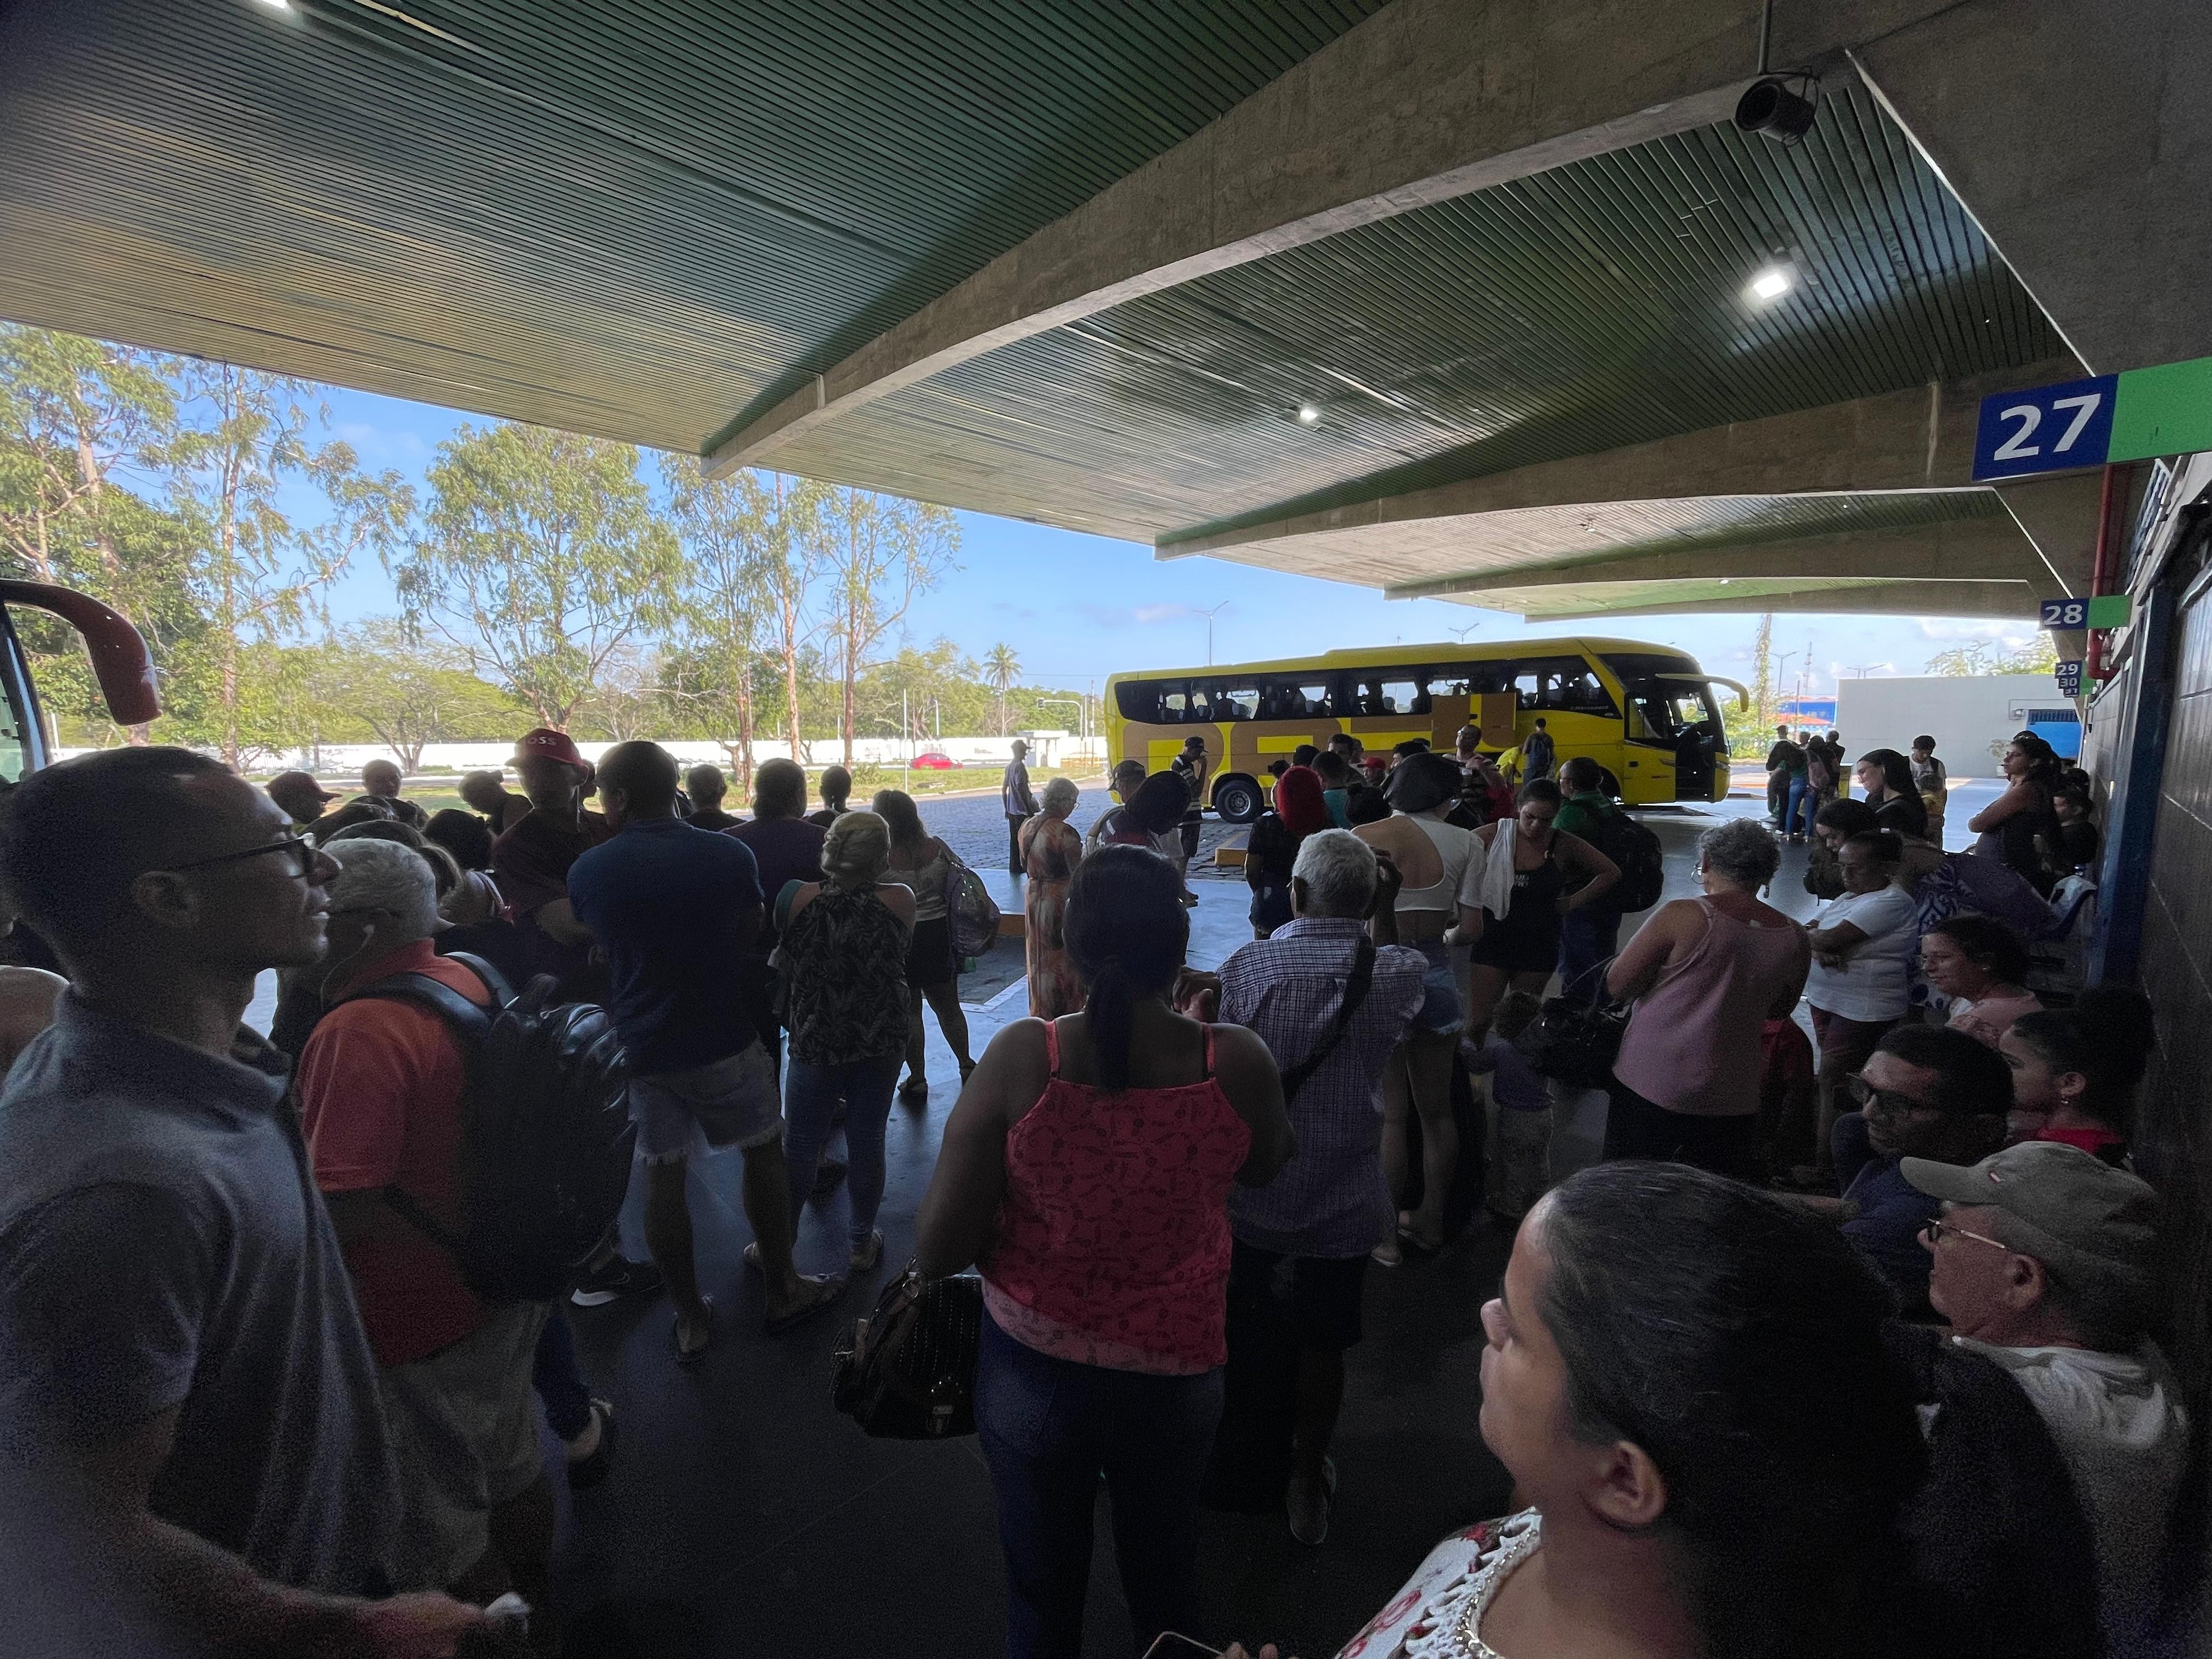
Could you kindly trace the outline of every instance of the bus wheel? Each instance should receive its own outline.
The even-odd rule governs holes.
[[[1255,821],[1261,811],[1263,796],[1255,780],[1239,775],[1223,779],[1213,791],[1213,805],[1220,818],[1226,823],[1241,825]]]

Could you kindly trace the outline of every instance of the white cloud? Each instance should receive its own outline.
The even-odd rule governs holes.
[[[1135,607],[1130,613],[1135,622],[1145,624],[1183,618],[1195,614],[1188,607],[1176,604],[1157,604]]]

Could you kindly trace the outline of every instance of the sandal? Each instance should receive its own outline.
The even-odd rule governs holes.
[[[712,1345],[711,1323],[708,1339],[692,1348],[686,1348],[682,1342],[683,1317],[679,1314],[671,1325],[670,1341],[678,1364],[687,1369],[695,1367],[704,1360]],[[713,1302],[711,1297],[702,1297],[702,1301],[708,1311],[711,1322]]]
[[[1377,1266],[1394,1268],[1402,1265],[1405,1257],[1397,1240],[1394,1238],[1376,1245],[1370,1252],[1370,1260]]]
[[[1423,1239],[1412,1229],[1401,1229],[1398,1236],[1399,1247],[1405,1258],[1419,1261],[1432,1259],[1442,1253],[1445,1247],[1443,1242],[1431,1243]]]
[[[768,1318],[765,1328],[769,1334],[780,1334],[833,1306],[842,1296],[847,1287],[847,1280],[840,1277],[801,1275],[801,1283],[810,1288],[811,1293],[808,1300],[785,1314]]]
[[[926,1077],[910,1076],[899,1085],[898,1095],[901,1101],[912,1104],[926,1102],[930,1089]]]

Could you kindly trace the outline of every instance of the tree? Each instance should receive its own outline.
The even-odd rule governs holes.
[[[164,669],[176,641],[198,632],[198,619],[182,586],[189,538],[176,515],[145,496],[167,464],[178,423],[178,400],[161,360],[150,354],[49,331],[0,325],[0,557],[21,575],[92,592],[136,625]],[[76,632],[52,618],[25,617],[21,634],[47,707],[72,725],[105,726],[106,715]],[[148,740],[143,726],[129,734],[135,743]]]
[[[654,512],[632,445],[504,422],[487,428],[465,424],[441,449],[428,476],[434,494],[425,533],[407,547],[394,573],[410,625],[428,624],[466,653],[477,672],[503,684],[543,725],[564,727],[613,653],[641,635],[674,621],[683,564],[672,524]]]
[[[1937,653],[1927,662],[1925,672],[1935,676],[1956,677],[2051,673],[2057,662],[2055,641],[2045,632],[2026,646],[2009,647],[2001,640],[1988,638],[1963,642]]]
[[[856,684],[877,645],[908,610],[916,596],[933,586],[945,571],[957,568],[951,559],[960,543],[957,522],[948,510],[939,507],[851,489],[826,491],[811,528],[826,574],[827,629],[836,646],[842,695],[839,728],[847,766],[853,763]]]
[[[1002,642],[993,647],[986,657],[984,664],[984,678],[996,696],[999,736],[1005,737],[1008,731],[1007,694],[1018,683],[1022,665],[1012,647]]]
[[[741,796],[750,793],[757,704],[757,670],[770,618],[789,574],[789,550],[775,495],[751,471],[712,480],[693,458],[663,457],[662,474],[683,545],[687,579],[671,678],[701,717],[708,720],[728,756]],[[792,611],[794,627],[804,595]]]
[[[185,386],[198,420],[184,428],[170,447],[169,499],[192,532],[185,581],[207,624],[198,665],[213,678],[212,697],[201,700],[211,728],[204,733],[233,767],[241,764],[246,743],[241,714],[247,674],[261,672],[246,659],[249,647],[281,641],[319,611],[322,593],[365,546],[387,556],[414,511],[414,494],[396,472],[363,476],[349,446],[337,441],[311,449],[306,439],[310,415],[299,400],[310,388],[297,380],[219,364],[199,364],[188,372]],[[298,526],[284,513],[280,498],[295,481],[320,489],[331,509],[321,524]]]
[[[319,718],[363,727],[392,752],[405,773],[418,770],[428,744],[510,736],[528,715],[508,695],[471,672],[465,655],[447,643],[413,638],[399,618],[371,618],[316,649],[310,682]],[[343,725],[317,724],[310,743],[343,739],[353,735]]]

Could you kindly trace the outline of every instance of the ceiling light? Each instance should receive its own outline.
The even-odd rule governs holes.
[[[289,0],[258,0],[258,3],[272,10],[289,13],[293,9]]]
[[[1815,117],[1819,87],[1817,77],[1802,74],[1764,76],[1750,86],[1741,98],[1734,113],[1735,125],[1746,133],[1756,132],[1771,141],[1788,146],[1797,143],[1809,129]],[[1803,88],[1803,96],[1789,89],[1788,81],[1797,80]]]
[[[1776,264],[1765,267],[1754,275],[1746,289],[1747,296],[1757,301],[1770,302],[1778,299],[1794,286],[1794,276],[1784,265]]]
[[[1310,427],[1318,424],[1322,413],[1317,405],[1309,403],[1300,405],[1296,418],[1300,423]]]

